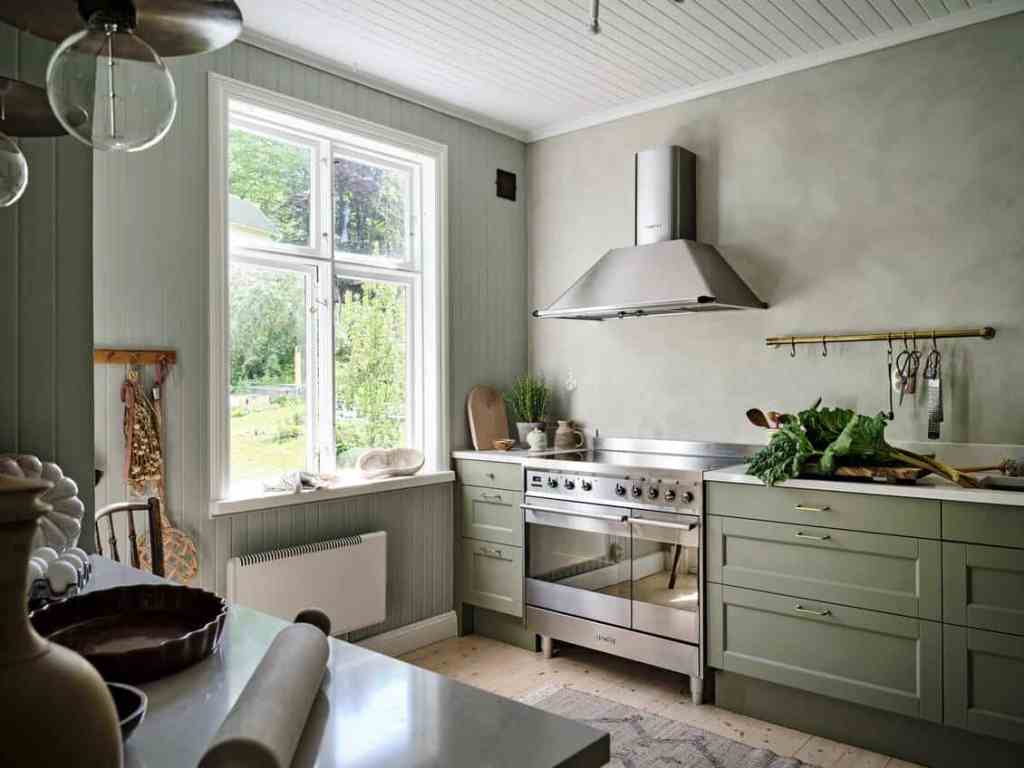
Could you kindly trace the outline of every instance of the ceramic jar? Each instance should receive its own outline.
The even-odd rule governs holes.
[[[559,420],[554,439],[554,449],[567,449],[569,450],[582,448],[585,444],[585,437],[582,431],[573,427],[571,421],[563,420]]]
[[[0,733],[5,734],[0,747],[0,762],[4,765],[56,765],[83,768],[116,768],[122,765],[122,742],[118,716],[107,686],[93,666],[77,653],[43,639],[30,625],[26,608],[26,593],[31,545],[40,518],[53,510],[38,498],[53,486],[42,479],[0,477],[0,702]],[[55,719],[55,713],[68,713],[72,720],[64,724]]]
[[[548,446],[548,441],[546,432],[542,429],[538,427],[527,434],[527,443],[531,451],[538,451],[546,449]]]
[[[518,438],[521,445],[527,446],[529,445],[528,436],[531,432],[538,429],[542,431],[544,430],[546,426],[544,422],[517,422],[516,425]]]

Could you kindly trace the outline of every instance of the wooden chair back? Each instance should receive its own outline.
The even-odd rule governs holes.
[[[100,523],[105,519],[108,532],[109,557],[121,563],[113,518],[117,513],[127,512],[128,533],[130,545],[130,565],[140,568],[137,532],[135,524],[135,511],[146,511],[148,522],[148,536],[153,574],[161,577],[165,575],[164,560],[163,537],[160,502],[159,498],[153,497],[144,502],[126,502],[109,505],[98,511],[95,518],[96,543],[98,555],[104,556]]]

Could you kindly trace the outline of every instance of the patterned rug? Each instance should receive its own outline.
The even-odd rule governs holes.
[[[751,747],[728,738],[707,732],[695,726],[665,718],[570,688],[545,688],[522,697],[522,702],[549,712],[573,719],[611,734],[611,768],[799,768],[807,764],[793,758],[784,758],[768,750]]]

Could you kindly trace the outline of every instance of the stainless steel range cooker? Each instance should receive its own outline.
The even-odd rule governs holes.
[[[529,460],[525,468],[526,494],[523,507],[526,530],[526,620],[528,628],[540,635],[545,656],[552,654],[554,640],[562,640],[688,674],[694,703],[702,703],[704,616],[702,590],[704,574],[703,471],[743,462],[757,447],[741,445],[607,438],[598,441],[593,450],[556,454]]]

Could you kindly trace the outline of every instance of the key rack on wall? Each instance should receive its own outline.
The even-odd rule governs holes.
[[[164,349],[129,349],[95,348],[94,353],[94,364],[149,365],[156,365],[162,362],[173,366],[176,362],[176,351]]]

